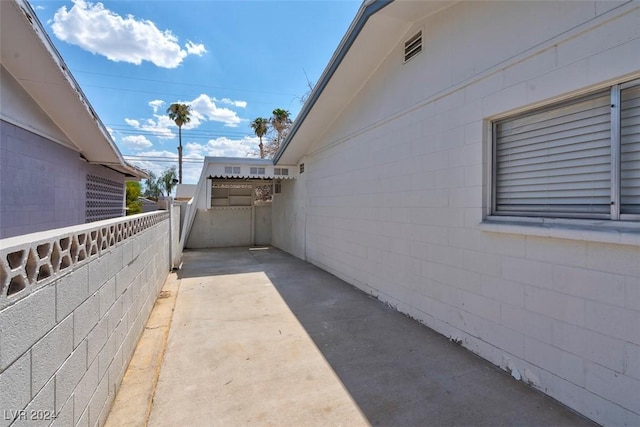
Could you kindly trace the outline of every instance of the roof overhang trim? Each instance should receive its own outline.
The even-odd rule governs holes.
[[[371,16],[390,4],[395,0],[374,0],[368,3],[363,3],[349,29],[337,49],[320,79],[318,84],[314,88],[303,108],[294,122],[290,131],[282,145],[274,157],[274,164],[278,162],[294,137],[329,82],[335,73],[339,66]]]
[[[103,124],[52,42],[31,6],[26,0],[2,0],[0,4],[1,33],[0,38],[0,51],[1,63],[48,116],[69,139],[84,158],[93,163],[104,165],[128,176],[136,178],[147,178],[146,173],[126,162]]]

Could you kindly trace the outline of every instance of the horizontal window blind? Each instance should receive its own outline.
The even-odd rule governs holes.
[[[621,143],[620,187],[621,203],[621,214],[640,214],[640,85],[621,90],[621,129],[620,127]]]
[[[610,94],[606,91],[553,107],[497,122],[495,147],[496,163],[495,183],[496,187],[495,213],[511,214],[522,213],[546,216],[562,216],[568,214],[596,215],[609,213],[611,198],[611,119]]]

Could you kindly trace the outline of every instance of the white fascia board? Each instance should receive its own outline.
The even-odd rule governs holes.
[[[26,0],[7,0],[0,2],[1,31],[0,35],[2,64],[14,77],[32,98],[90,162],[102,164],[125,174],[140,178],[146,177],[144,173],[126,162],[103,124],[52,42],[34,11]]]

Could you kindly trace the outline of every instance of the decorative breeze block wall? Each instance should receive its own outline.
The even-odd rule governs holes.
[[[99,176],[91,174],[87,174],[86,179],[86,222],[91,222],[118,217],[123,215],[123,205],[125,186],[123,183]]]
[[[135,216],[0,240],[0,400],[4,414],[0,419],[0,427],[37,422],[48,425],[103,425],[138,339],[158,294],[170,269],[169,252],[170,217],[168,212],[160,211]]]

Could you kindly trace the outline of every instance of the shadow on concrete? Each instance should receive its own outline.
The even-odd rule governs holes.
[[[585,426],[594,424],[550,398],[513,378],[501,370],[435,332],[330,274],[277,249],[250,250],[244,248],[185,251],[183,269],[177,274],[180,278],[261,272],[265,273],[372,425],[437,426],[558,426],[562,425]]]

